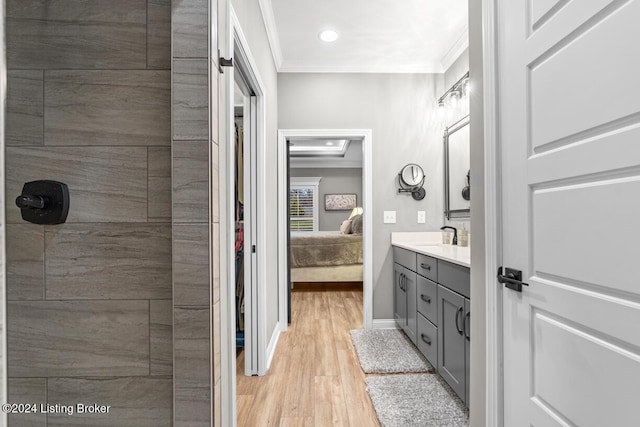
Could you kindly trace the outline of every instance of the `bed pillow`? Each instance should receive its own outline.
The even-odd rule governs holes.
[[[343,221],[340,227],[340,232],[343,234],[351,234],[352,222],[352,220],[347,220]]]
[[[351,230],[350,230],[352,234],[362,234],[363,231],[362,214],[358,214],[360,215],[355,215],[351,220]]]

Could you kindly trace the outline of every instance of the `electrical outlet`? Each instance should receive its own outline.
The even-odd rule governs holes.
[[[384,223],[396,223],[396,211],[384,211]]]
[[[426,212],[424,211],[417,211],[417,223],[422,224],[426,223]]]

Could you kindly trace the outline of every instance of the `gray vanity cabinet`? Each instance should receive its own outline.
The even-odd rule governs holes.
[[[415,345],[416,342],[417,320],[416,291],[416,273],[399,264],[394,263],[394,316],[397,324],[399,325]]]
[[[465,313],[464,324],[465,346],[465,387],[465,398],[463,399],[467,406],[471,405],[470,404],[469,398],[470,396],[469,388],[470,380],[470,363],[471,365],[470,356],[470,300],[465,297]]]
[[[443,378],[468,406],[468,385],[470,358],[469,350],[470,346],[470,268],[394,246],[394,315],[396,322]]]
[[[459,396],[464,400],[466,391],[466,357],[464,329],[463,325],[465,314],[465,298],[443,286],[438,285],[438,312],[439,316],[438,323],[438,372]]]

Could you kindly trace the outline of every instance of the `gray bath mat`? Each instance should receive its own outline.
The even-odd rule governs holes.
[[[399,330],[391,329],[367,330],[360,329],[351,331],[351,337],[362,368],[365,373],[397,373],[420,372],[430,372],[434,370],[431,365],[411,342],[405,334]]]
[[[468,412],[461,401],[439,376],[434,374],[405,374],[399,375],[371,376],[366,378],[367,390],[370,396],[380,422],[383,427],[469,427]]]

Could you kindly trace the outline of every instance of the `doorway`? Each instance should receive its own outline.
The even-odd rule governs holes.
[[[372,221],[367,218],[367,213],[373,211],[372,196],[372,134],[371,130],[348,129],[318,130],[310,129],[290,130],[284,129],[278,131],[278,201],[279,211],[278,218],[279,240],[278,244],[279,274],[279,281],[289,285],[280,287],[280,308],[279,316],[282,325],[287,325],[290,312],[290,291],[289,232],[289,145],[291,139],[314,139],[338,140],[343,139],[361,141],[362,147],[362,202],[357,203],[363,208],[363,267],[362,271],[363,283],[363,322],[364,328],[369,329],[373,326],[372,251]],[[319,201],[323,204],[324,200]]]
[[[264,264],[261,260],[261,245],[264,240],[264,189],[260,186],[264,179],[259,179],[264,173],[265,106],[263,85],[236,18],[232,13],[234,24],[234,46],[233,91],[234,105],[229,144],[228,161],[227,181],[232,199],[229,207],[228,220],[229,243],[229,291],[234,297],[234,313],[233,340],[234,354],[238,355],[240,346],[244,349],[244,375],[264,375],[267,369],[266,360],[266,326],[263,318],[266,312],[266,299],[262,288],[264,284]]]

